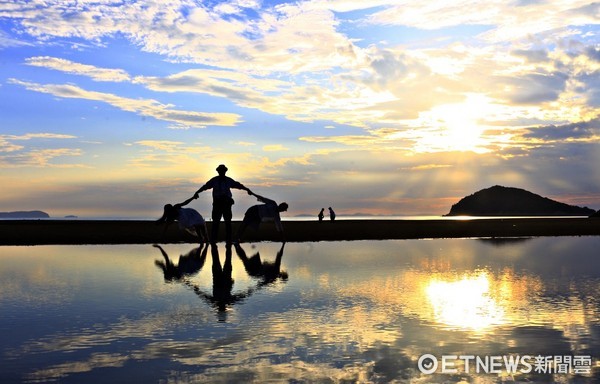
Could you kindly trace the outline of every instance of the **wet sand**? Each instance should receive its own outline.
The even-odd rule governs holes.
[[[291,242],[337,241],[399,239],[449,238],[478,238],[600,235],[600,219],[578,218],[527,218],[511,219],[495,218],[493,219],[461,220],[341,220],[333,222],[303,221],[284,221],[285,240]],[[0,245],[84,244],[140,244],[163,243],[197,243],[196,238],[179,229],[176,224],[171,225],[167,231],[163,233],[164,227],[152,221],[68,220],[0,220]],[[258,232],[248,227],[241,242],[274,241],[281,241],[281,237],[276,231],[272,223],[263,223]],[[224,225],[220,224],[220,241],[223,241]],[[236,232],[239,222],[233,222],[233,234]],[[209,231],[211,223],[207,223]]]

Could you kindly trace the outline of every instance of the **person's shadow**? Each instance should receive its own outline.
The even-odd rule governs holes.
[[[288,276],[287,272],[281,270],[281,264],[285,243],[283,243],[276,257],[275,262],[262,261],[259,252],[248,258],[246,253],[238,242],[235,245],[236,253],[241,260],[249,276],[256,278],[259,280],[256,288],[260,288],[275,283],[279,279],[287,282]]]
[[[180,256],[177,265],[175,265],[166,252],[160,245],[154,244],[153,247],[159,249],[165,261],[159,260],[155,260],[155,265],[163,271],[164,280],[167,282],[177,282],[184,281],[184,279],[196,275],[203,267],[205,263],[208,249],[208,244],[197,247],[191,250],[187,253]]]

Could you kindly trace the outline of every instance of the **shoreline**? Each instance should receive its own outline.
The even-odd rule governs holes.
[[[600,236],[600,219],[579,218],[502,218],[459,220],[362,220],[317,221],[293,220],[283,222],[286,242],[350,241],[359,240],[419,239],[438,238],[492,238],[515,237],[566,236]],[[38,245],[61,244],[68,245],[91,244],[110,244],[197,243],[197,238],[179,229],[177,223],[172,224],[163,235],[164,227],[149,220],[45,220],[0,220],[0,245]],[[262,223],[258,232],[248,227],[241,242],[281,241],[281,236],[276,232],[273,223]],[[224,241],[224,225],[220,224],[219,242]],[[233,235],[237,231],[240,221],[232,221]],[[209,234],[212,222],[207,222]]]

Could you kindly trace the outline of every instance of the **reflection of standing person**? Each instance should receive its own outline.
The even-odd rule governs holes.
[[[246,212],[236,237],[238,241],[238,243],[247,226],[251,226],[256,230],[258,230],[260,223],[266,221],[273,221],[278,232],[281,233],[282,239],[284,241],[283,227],[281,222],[280,213],[288,210],[288,204],[284,202],[278,205],[276,202],[265,197],[254,194],[257,200],[265,204],[255,205],[249,208]]]
[[[323,221],[324,217],[324,208],[322,208],[318,215],[318,217],[319,221]]]
[[[332,208],[331,207],[327,208],[329,209],[330,220],[333,221],[335,220],[336,216],[336,215]]]
[[[229,307],[237,303],[242,301],[253,293],[253,289],[250,289],[245,292],[237,293],[232,293],[233,289],[234,281],[232,277],[232,253],[231,244],[226,244],[226,254],[224,264],[221,266],[217,244],[211,244],[212,265],[213,285],[212,294],[208,294],[204,292],[196,285],[190,285],[198,296],[204,299],[217,309],[219,321],[226,321],[227,314],[226,313]]]
[[[175,221],[178,222],[180,229],[183,229],[192,234],[198,236],[201,240],[201,242],[208,242],[208,236],[204,218],[195,210],[191,208],[182,208],[194,199],[193,197],[181,203],[173,205],[167,203],[164,207],[163,216],[156,222],[165,224],[165,233],[169,225]]]
[[[232,197],[231,188],[244,190],[251,194],[253,193],[245,186],[229,177],[225,176],[228,169],[225,165],[221,164],[216,169],[219,175],[212,178],[194,194],[194,198],[198,198],[199,193],[212,188],[213,203],[212,218],[211,242],[217,242],[218,227],[222,217],[225,221],[226,235],[226,242],[231,243],[231,230],[232,208],[234,201]]]

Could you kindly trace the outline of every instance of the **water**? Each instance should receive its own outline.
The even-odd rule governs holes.
[[[229,255],[224,244],[189,255],[193,244],[171,244],[162,246],[174,265],[165,271],[159,263],[165,260],[159,249],[145,245],[0,247],[0,382],[118,383],[123,382],[166,383],[209,382],[508,382],[598,382],[600,378],[600,261],[597,256],[600,237],[547,238],[486,240],[456,239],[295,243],[282,245],[275,243],[241,244],[248,260],[245,266],[235,247]],[[534,356],[563,356],[585,362],[583,373],[574,375],[574,363],[563,373],[488,371],[454,360],[457,373],[441,373],[443,355],[489,357],[530,355],[533,366]],[[418,359],[425,354],[433,354],[440,362],[435,374],[427,375],[418,370]],[[251,256],[259,251],[262,264]]]

